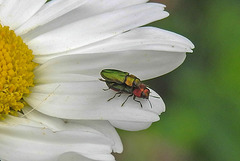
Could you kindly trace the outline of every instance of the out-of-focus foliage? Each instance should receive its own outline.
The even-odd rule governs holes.
[[[146,82],[162,96],[166,104],[167,111],[161,115],[161,121],[155,123],[147,131],[133,132],[120,131],[125,146],[124,153],[118,156],[118,161],[208,161],[239,161],[240,143],[240,17],[240,1],[236,0],[220,1],[216,0],[208,1],[187,0],[159,1],[167,5],[166,10],[170,12],[170,17],[164,20],[154,23],[155,26],[176,32],[189,38],[195,45],[194,53],[188,55],[186,60],[180,68],[162,77]]]

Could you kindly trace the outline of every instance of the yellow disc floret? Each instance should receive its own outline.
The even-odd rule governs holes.
[[[33,81],[34,76],[33,69],[38,65],[32,61],[34,56],[33,56],[32,52],[19,36],[18,36],[11,30],[7,27],[0,25],[0,118],[3,118],[4,115],[10,114],[15,115],[17,111],[19,111],[23,108],[25,103],[22,97],[30,93],[29,88],[30,87],[34,86]]]

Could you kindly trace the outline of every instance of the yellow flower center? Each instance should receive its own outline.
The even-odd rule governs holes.
[[[4,119],[4,116],[8,114],[15,115],[23,108],[25,103],[23,99],[23,95],[28,95],[30,92],[28,88],[34,86],[33,81],[34,76],[33,69],[38,65],[32,61],[34,57],[32,52],[19,36],[16,36],[13,30],[9,30],[9,27],[7,27],[0,25],[0,118]]]

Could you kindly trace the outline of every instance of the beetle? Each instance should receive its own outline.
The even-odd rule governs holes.
[[[146,85],[141,82],[140,79],[133,75],[131,75],[127,72],[119,71],[121,70],[111,69],[103,69],[100,74],[105,79],[99,79],[102,81],[106,82],[106,83],[110,90],[111,89],[118,92],[111,98],[107,100],[109,101],[112,100],[114,98],[119,94],[118,98],[119,97],[120,97],[122,93],[126,93],[130,94],[127,98],[122,104],[121,106],[123,106],[128,99],[128,98],[133,96],[133,100],[139,103],[141,103],[140,104],[142,108],[142,104],[140,101],[136,100],[136,97],[141,98],[147,99],[149,102],[151,107],[152,107],[151,102],[149,101],[149,97],[150,91],[146,86]]]

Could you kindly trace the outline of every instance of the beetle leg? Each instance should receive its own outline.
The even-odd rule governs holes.
[[[121,91],[121,93],[117,92],[119,93],[118,97],[120,97],[122,93]]]
[[[133,96],[133,94],[130,94],[122,104],[121,106],[123,106],[125,104],[129,97]]]
[[[109,101],[116,97],[117,94],[120,94],[121,96],[122,91],[115,93],[114,96],[107,100],[108,101]]]
[[[133,100],[139,103],[142,108],[142,103],[138,100],[136,100],[136,95],[135,97],[134,95]]]

